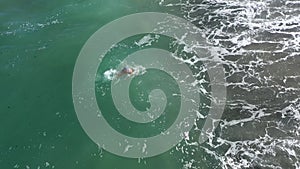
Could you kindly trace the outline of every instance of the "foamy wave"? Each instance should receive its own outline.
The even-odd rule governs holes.
[[[219,132],[213,133],[205,144],[197,146],[193,143],[192,135],[188,136],[187,144],[177,146],[178,151],[182,152],[187,158],[182,159],[185,168],[200,168],[204,164],[210,168],[232,168],[236,169],[245,168],[300,168],[300,155],[299,140],[300,132],[299,117],[300,73],[299,68],[300,56],[300,10],[298,1],[285,1],[269,0],[265,1],[219,0],[205,0],[200,3],[192,0],[176,1],[161,0],[160,5],[167,7],[171,12],[175,9],[180,9],[184,17],[198,26],[204,32],[208,42],[214,47],[209,48],[215,58],[207,58],[224,65],[227,72],[226,83],[228,92],[226,109],[219,127]],[[203,152],[205,157],[212,157],[220,163],[214,164],[194,157],[197,151]],[[193,65],[197,59],[193,58],[194,63],[186,59],[185,63]]]

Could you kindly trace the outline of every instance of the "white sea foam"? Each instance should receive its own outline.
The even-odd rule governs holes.
[[[195,65],[198,61],[211,60],[224,65],[227,71],[226,84],[228,90],[227,105],[219,129],[219,134],[208,133],[209,141],[194,148],[188,143],[194,140],[191,135],[185,145],[178,145],[176,149],[190,158],[183,158],[184,168],[196,168],[202,166],[200,159],[195,159],[188,154],[201,150],[205,151],[207,156],[212,157],[219,161],[223,169],[231,168],[235,169],[246,168],[300,168],[300,151],[299,147],[300,125],[300,101],[298,97],[300,93],[300,73],[298,64],[300,60],[300,15],[299,1],[280,1],[274,0],[260,1],[252,0],[248,1],[236,0],[205,0],[201,3],[190,0],[176,1],[161,0],[159,4],[172,10],[181,9],[185,18],[196,24],[213,47],[208,48],[215,57],[183,60],[188,65]],[[198,45],[186,48],[187,53]],[[193,86],[201,84],[197,81]],[[217,164],[209,167],[219,167]],[[181,42],[184,43],[184,37]]]

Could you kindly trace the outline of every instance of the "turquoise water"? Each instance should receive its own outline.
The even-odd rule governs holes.
[[[185,164],[183,160],[184,155],[174,149],[155,157],[143,159],[130,159],[116,156],[100,148],[85,134],[78,121],[73,106],[71,89],[73,69],[80,50],[88,38],[98,29],[109,22],[122,16],[138,12],[155,11],[163,11],[162,7],[156,2],[135,0],[119,1],[62,1],[52,2],[35,0],[27,2],[13,1],[1,2],[1,47],[0,53],[1,85],[1,115],[0,158],[0,168],[65,168],[80,168],[105,168],[109,169],[128,168],[167,168],[171,169],[180,168]],[[151,124],[148,132],[156,134],[168,126],[175,120],[178,107],[178,96],[173,102],[174,106],[170,106],[168,116],[157,120],[169,119],[166,124],[151,129]],[[124,131],[140,138],[144,132],[136,126],[136,130]],[[154,75],[156,70],[147,72],[144,76],[157,80]],[[162,83],[163,87],[171,92],[177,88],[176,86],[171,87]],[[137,108],[144,109],[149,105],[145,102],[137,105]],[[119,126],[124,123],[117,121],[111,121]],[[146,95],[150,92],[140,89],[138,90]],[[108,104],[105,108],[110,110],[112,104]],[[109,68],[113,67],[110,63],[106,63]],[[108,118],[115,119],[109,113]],[[105,100],[101,102],[101,97],[99,102],[105,104]],[[197,156],[201,156],[200,152]]]
[[[261,168],[299,168],[300,164],[299,129],[300,92],[299,55],[300,10],[298,1],[279,1],[275,0],[261,1],[251,0],[246,2],[242,0],[162,0],[158,1],[140,0],[72,0],[53,1],[31,0],[27,1],[4,0],[0,2],[0,124],[0,169],[15,168],[37,169],[47,168],[70,169],[127,169],[162,169]],[[84,131],[77,118],[72,99],[72,79],[75,63],[81,49],[90,36],[101,27],[120,17],[139,12],[164,12],[183,17],[197,25],[210,45],[215,61],[223,66],[226,73],[227,100],[223,116],[217,129],[205,143],[200,145],[195,144],[199,135],[199,129],[204,124],[200,117],[189,135],[191,140],[184,140],[167,152],[150,158],[134,159],[117,156],[97,146]],[[103,78],[103,73],[110,69],[114,69],[121,59],[135,51],[150,47],[141,47],[133,44],[145,35],[139,35],[126,39],[119,47],[110,51],[98,70],[99,79],[95,80],[97,101],[105,118],[117,132],[140,138],[152,136],[167,129],[177,116],[180,97],[177,86],[169,75],[159,70],[149,70],[144,74],[133,79],[129,92],[132,104],[139,110],[146,110],[150,106],[147,97],[152,89],[161,88],[165,91],[170,104],[161,118],[156,119],[156,123],[144,124],[130,123],[117,112],[112,103],[109,88],[112,81]],[[175,53],[179,51],[181,57],[190,62],[192,54],[180,52],[185,47],[169,42],[173,40],[162,37],[152,45]],[[211,100],[209,97],[202,96],[200,113],[205,116]],[[205,72],[196,76],[197,80],[206,79],[202,86],[206,91],[210,91],[209,80]],[[204,69],[200,63],[188,67],[194,72]]]

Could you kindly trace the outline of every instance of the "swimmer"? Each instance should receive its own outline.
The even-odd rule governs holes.
[[[126,75],[130,75],[133,74],[134,70],[134,69],[126,67],[125,67],[117,74],[117,78],[118,77],[128,74]]]

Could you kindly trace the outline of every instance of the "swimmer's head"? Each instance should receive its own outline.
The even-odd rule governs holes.
[[[126,67],[124,68],[123,68],[121,72],[128,74],[132,74],[134,71],[134,69]]]

